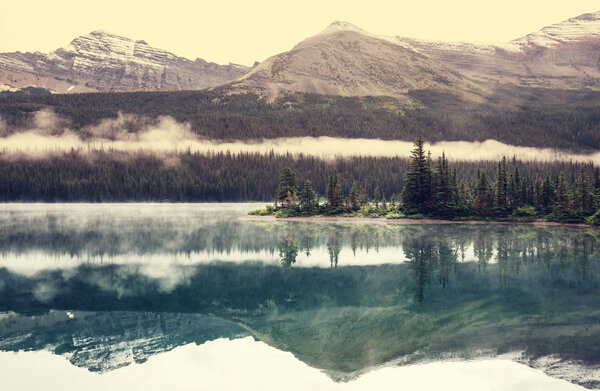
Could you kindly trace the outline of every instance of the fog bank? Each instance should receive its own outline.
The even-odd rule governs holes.
[[[193,153],[229,152],[234,153],[245,152],[267,154],[271,152],[278,154],[303,154],[331,160],[336,157],[371,156],[382,157],[409,156],[414,144],[408,141],[372,139],[352,139],[328,137],[298,137],[267,139],[252,141],[229,141],[204,139],[195,134],[188,123],[180,123],[171,117],[160,117],[155,122],[139,116],[121,114],[115,119],[106,119],[96,126],[83,128],[79,133],[69,129],[57,115],[48,111],[40,111],[35,114],[31,127],[16,133],[8,134],[5,123],[0,119],[0,150],[6,155],[23,154],[33,157],[43,157],[51,153],[60,153],[74,149],[85,151],[108,149],[130,152],[145,152],[160,153],[189,151]],[[575,161],[600,163],[600,151],[590,154],[581,154],[558,150],[508,145],[494,140],[488,140],[481,142],[451,141],[425,145],[435,158],[444,152],[452,160],[496,160],[504,156],[521,160],[554,161]]]

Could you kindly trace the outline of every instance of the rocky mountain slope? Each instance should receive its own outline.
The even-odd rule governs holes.
[[[600,11],[585,14],[545,27],[538,31],[521,38],[517,39],[511,42],[521,45],[528,46],[548,47],[546,48],[555,47],[564,44],[582,41],[583,40],[596,39],[600,39]]]
[[[431,88],[473,89],[474,85],[457,72],[438,61],[432,59],[395,39],[376,35],[365,31],[347,22],[334,22],[324,31],[297,44],[291,51],[279,54],[266,60],[233,83],[234,89],[262,90],[270,97],[277,96],[282,90],[329,95],[352,96],[375,96],[379,95],[399,97],[405,96],[409,90]]]
[[[249,333],[233,322],[216,317],[198,314],[135,312],[118,311],[111,312],[56,311],[52,310],[46,313],[30,316],[8,313],[0,314],[0,351],[47,350],[67,358],[72,364],[92,371],[101,373],[114,370],[135,363],[142,363],[151,356],[191,343],[201,344],[219,338],[237,338],[249,335]]]
[[[248,67],[234,64],[220,65],[199,59],[193,61],[180,57],[161,49],[153,48],[144,41],[135,41],[128,38],[101,31],[95,31],[90,34],[78,37],[69,44],[50,53],[0,53],[0,90],[12,90],[30,86],[46,88],[54,92],[128,91],[183,90],[201,89],[221,84],[236,78],[248,71]]]
[[[523,86],[576,89],[583,88],[594,88],[600,86],[600,11],[586,14],[544,28],[539,31],[503,44],[477,44],[460,42],[452,43],[429,41],[400,37],[396,37],[399,41],[414,48],[432,59],[442,62],[458,71],[466,77],[479,81],[510,83]]]
[[[506,43],[484,44],[477,43],[429,41],[398,36],[382,36],[368,32],[346,22],[335,22],[323,31],[302,41],[289,51],[271,57],[252,69],[235,64],[219,65],[199,59],[192,61],[150,46],[145,41],[137,41],[100,31],[76,38],[67,46],[50,53],[0,53],[0,90],[14,90],[25,87],[41,87],[56,92],[190,90],[225,85],[225,92],[254,92],[272,99],[285,91],[344,96],[391,96],[407,102],[411,91],[420,90],[451,91],[472,100],[484,98],[497,90],[497,83],[510,84],[522,87],[539,87],[559,89],[598,89],[600,85],[600,11],[575,17]]]
[[[440,88],[483,95],[495,89],[496,83],[509,83],[519,86],[567,89],[595,88],[600,86],[600,11],[570,19],[507,43],[492,44],[428,41],[397,36],[389,37],[373,34],[345,22],[335,22],[324,31],[299,43],[290,51],[271,57],[232,84],[233,89],[258,91],[270,97],[276,96],[282,91],[289,91],[348,96],[380,95],[402,97],[412,90]]]

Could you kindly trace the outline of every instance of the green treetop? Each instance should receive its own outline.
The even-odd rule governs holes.
[[[403,205],[405,209],[420,212],[426,211],[426,203],[429,199],[431,195],[431,177],[430,160],[426,155],[424,149],[424,140],[420,135],[415,142],[415,146],[411,153],[409,169],[407,173],[404,187],[401,196]]]
[[[318,195],[313,189],[310,181],[306,180],[300,194],[299,205],[302,212],[311,215],[315,213],[318,209]]]
[[[342,192],[341,187],[338,176],[337,172],[335,169],[330,172],[329,179],[327,189],[327,195],[328,203],[331,207],[335,208],[339,208],[342,204]]]
[[[288,192],[290,193],[290,197],[295,197],[297,192],[298,186],[298,181],[295,172],[288,167],[284,167],[281,172],[279,180],[279,184],[276,193],[276,203],[284,204],[288,196]]]

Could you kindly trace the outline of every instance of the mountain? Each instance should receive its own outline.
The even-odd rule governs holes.
[[[451,91],[470,100],[481,100],[494,93],[498,83],[527,87],[539,87],[557,89],[598,89],[600,85],[600,11],[575,17],[506,43],[482,44],[478,43],[430,41],[398,36],[384,36],[368,32],[346,22],[334,22],[323,31],[302,41],[289,51],[272,56],[253,68],[233,64],[220,65],[199,59],[192,61],[150,46],[144,41],[138,41],[101,31],[96,31],[75,39],[68,45],[49,53],[0,53],[0,91],[18,91],[25,87],[43,88],[55,92],[194,90],[224,85],[227,92],[253,92],[272,99],[285,91],[344,96],[390,96],[408,103],[410,91],[423,90]]]
[[[488,358],[512,352],[511,358],[545,371],[550,375],[595,388],[599,388],[598,344],[600,329],[596,324],[600,282],[600,265],[596,262],[595,237],[586,232],[570,229],[549,230],[539,227],[516,227],[509,233],[502,227],[445,226],[415,226],[398,237],[382,226],[366,233],[363,227],[315,230],[312,226],[282,226],[274,221],[253,227],[274,241],[258,241],[254,250],[273,248],[283,238],[289,242],[281,248],[294,259],[305,238],[318,238],[306,249],[350,248],[359,236],[358,246],[365,251],[376,243],[406,255],[406,262],[377,265],[351,265],[341,260],[335,268],[290,266],[256,262],[215,262],[193,265],[176,265],[163,276],[148,271],[147,264],[115,264],[107,257],[102,265],[91,263],[68,269],[43,269],[26,275],[8,268],[0,269],[0,351],[49,351],[67,358],[72,364],[97,372],[110,371],[186,344],[250,335],[276,349],[292,353],[296,358],[338,380],[350,380],[381,365],[410,365],[434,360]],[[482,251],[504,251],[497,257],[482,255],[461,260],[459,246]],[[541,236],[552,243],[561,240],[572,262],[546,244],[535,246]],[[2,255],[8,247],[14,251],[15,243],[3,244]],[[173,289],[165,289],[161,281],[171,281]],[[509,252],[503,250],[507,243],[515,243]],[[40,248],[53,248],[38,240]],[[516,248],[532,248],[524,254]],[[53,241],[66,242],[53,234]]]
[[[95,31],[79,37],[66,46],[49,53],[0,53],[0,90],[14,91],[24,87],[39,87],[62,93],[72,92],[186,90],[200,89],[225,83],[247,72],[250,68],[237,64],[220,65],[200,59],[192,61],[161,49],[153,48],[144,41],[135,41],[128,38],[101,31]]]
[[[100,373],[111,371],[131,364],[144,362],[151,356],[191,343],[199,345],[218,338],[239,338],[250,334],[237,324],[217,317],[199,314],[136,312],[119,311],[113,312],[56,311],[51,310],[46,313],[33,316],[14,313],[8,313],[0,319],[0,351],[47,350],[67,358],[73,365]]]
[[[539,31],[513,41],[511,42],[527,46],[534,46],[550,48],[566,44],[588,40],[596,40],[600,39],[600,11],[584,14],[574,18],[555,24],[543,28]]]
[[[365,31],[347,22],[335,22],[322,32],[299,43],[290,51],[270,57],[249,72],[232,83],[233,88],[239,90],[255,90],[262,91],[271,97],[277,96],[282,90],[329,95],[352,96],[382,96],[405,97],[409,90],[430,88],[453,89],[472,89],[476,87],[459,73],[440,62],[432,59],[395,39],[376,35]]]
[[[371,95],[405,97],[409,91],[428,89],[441,89],[486,96],[500,83],[508,83],[523,87],[539,87],[559,89],[596,88],[600,86],[600,12],[582,15],[545,28],[539,31],[507,43],[483,44],[476,43],[429,41],[398,36],[381,36],[363,30],[347,22],[335,22],[322,32],[303,41],[287,52],[271,57],[232,84],[234,89],[257,92],[272,97],[286,91],[348,96],[360,96]]]
[[[600,87],[600,12],[585,14],[541,29],[524,37],[502,44],[477,44],[460,42],[452,43],[429,41],[400,37],[396,38],[401,42],[412,47],[431,58],[445,63],[458,71],[465,76],[475,80],[508,83],[524,86],[575,89]]]

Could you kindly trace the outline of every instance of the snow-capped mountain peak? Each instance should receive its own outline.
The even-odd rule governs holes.
[[[600,11],[596,11],[596,12],[587,13],[570,19],[567,21],[579,21],[596,22],[600,22]]]
[[[104,31],[99,30],[76,38],[69,43],[66,47],[58,49],[54,54],[69,54],[96,60],[114,60],[125,61],[142,65],[159,67],[164,66],[166,61],[174,60],[178,57],[164,50],[151,48],[143,41],[135,41],[131,39]]]
[[[512,41],[524,45],[534,45],[542,47],[551,47],[561,44],[575,42],[587,38],[600,38],[600,11],[584,14],[553,25],[547,26],[538,31],[521,38]]]
[[[115,35],[105,30],[95,30],[91,32],[90,35],[95,35],[99,36],[108,35]]]
[[[193,61],[164,50],[150,46],[146,41],[132,39],[102,30],[96,30],[72,40],[69,44],[50,53],[0,53],[0,82],[15,88],[34,86],[58,92],[115,91],[199,89],[218,85],[234,79],[248,71],[248,67],[236,65],[220,65],[199,59]]]
[[[362,29],[348,22],[344,21],[334,21],[324,30],[319,34],[324,34],[337,32],[344,31],[352,31],[364,33],[365,31]]]
[[[367,37],[369,37],[389,42],[402,47],[413,50],[415,50],[394,36],[388,36],[374,33],[363,29],[351,23],[344,21],[334,21],[325,29],[319,33],[311,37],[303,42],[312,42],[316,38],[318,39],[326,36],[348,32],[357,33]]]

